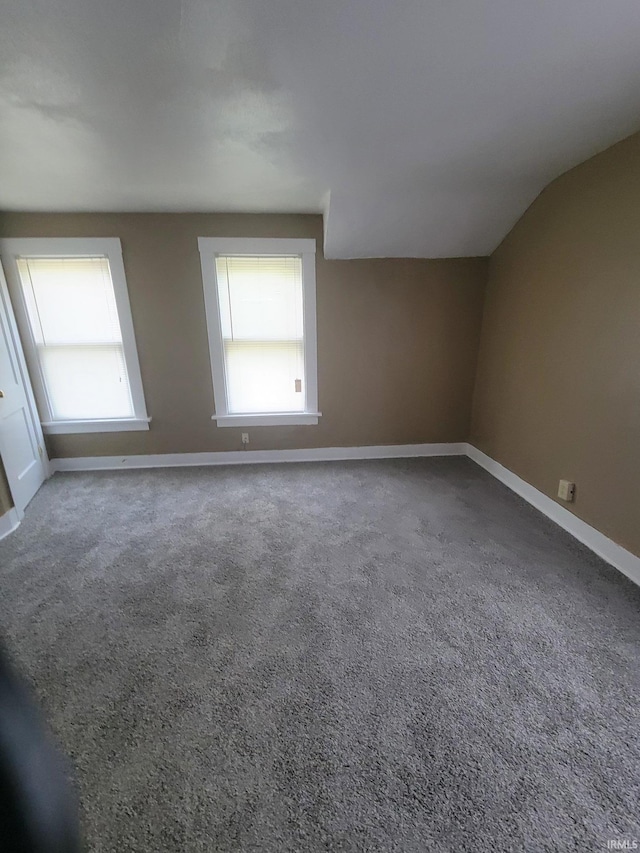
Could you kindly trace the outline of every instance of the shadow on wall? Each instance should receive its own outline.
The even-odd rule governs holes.
[[[2,460],[0,460],[0,516],[4,515],[7,511],[13,507],[13,503]]]

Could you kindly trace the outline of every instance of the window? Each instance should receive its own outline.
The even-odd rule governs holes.
[[[315,291],[315,241],[306,239],[283,240],[279,239],[199,238],[216,413],[213,417],[219,426],[318,424],[317,404]]]
[[[119,239],[2,239],[0,246],[45,433],[95,432],[149,429],[149,419],[146,413]]]

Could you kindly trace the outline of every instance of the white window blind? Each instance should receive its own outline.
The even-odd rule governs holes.
[[[125,359],[122,336],[108,259],[104,257],[74,257],[36,258],[20,257],[17,262],[27,310],[44,386],[53,420],[114,419],[134,418],[134,408]]]
[[[227,410],[231,414],[303,412],[305,408],[305,365],[302,266],[301,258],[297,256],[243,256],[217,255],[216,260],[216,275],[223,349]]]

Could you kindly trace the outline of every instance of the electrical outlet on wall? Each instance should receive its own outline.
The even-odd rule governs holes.
[[[241,436],[241,440],[243,445],[248,445],[249,443],[249,434],[247,433],[242,433]]]
[[[575,484],[567,480],[560,480],[559,483],[558,494],[558,498],[567,502],[573,502],[575,495]]]

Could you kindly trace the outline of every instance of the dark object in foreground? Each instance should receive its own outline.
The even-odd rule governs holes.
[[[4,649],[0,647],[0,845],[4,853],[77,853],[80,849],[79,832],[75,800],[63,763],[52,743],[36,705],[27,688],[10,665]]]

